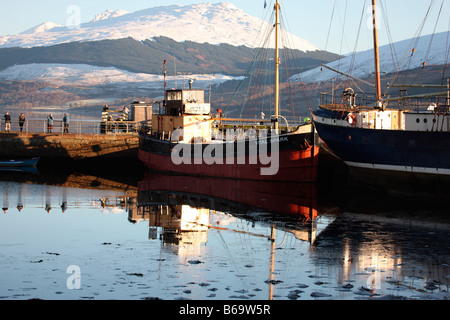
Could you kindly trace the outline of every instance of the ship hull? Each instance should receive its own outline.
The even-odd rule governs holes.
[[[249,147],[259,142],[255,140],[250,140],[231,143],[234,147],[230,147],[229,143],[216,143],[212,144],[204,143],[198,145],[192,144],[183,146],[191,148],[192,154],[182,163],[173,160],[173,149],[182,145],[166,141],[160,140],[147,135],[140,135],[139,159],[152,171],[173,173],[198,176],[227,178],[253,180],[272,181],[316,182],[318,165],[319,147],[311,143],[312,133],[277,135],[278,151],[271,151],[271,138],[269,137],[267,148],[271,163],[267,163],[267,159],[261,160],[259,145],[253,149]],[[213,148],[217,151],[223,148],[223,156],[217,157],[209,151]],[[238,153],[239,143],[245,143],[245,152]],[[234,151],[230,155],[230,149]],[[268,172],[263,173],[265,168]]]
[[[318,121],[313,121],[320,137],[328,149],[349,166],[379,170],[444,175],[450,175],[450,132],[411,131],[399,130],[380,130],[325,124]]]
[[[174,175],[150,174],[138,183],[140,205],[150,205],[161,202],[160,194],[168,194],[181,197],[178,199],[193,207],[200,207],[220,211],[231,212],[235,214],[259,211],[269,213],[295,216],[302,220],[313,219],[317,217],[317,192],[315,184],[293,182],[289,183],[283,182],[273,182],[259,183],[259,181],[243,180],[237,182],[231,179],[204,177],[200,178],[186,175]]]

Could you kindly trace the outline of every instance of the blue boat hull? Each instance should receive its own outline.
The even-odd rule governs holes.
[[[12,160],[6,160],[0,161],[0,167],[7,168],[26,167],[35,167],[39,161],[41,159],[39,158],[32,158],[32,159]]]
[[[377,130],[324,124],[316,121],[314,123],[320,137],[334,154],[350,166],[357,167],[395,171],[450,175],[450,132],[407,131],[401,130]]]

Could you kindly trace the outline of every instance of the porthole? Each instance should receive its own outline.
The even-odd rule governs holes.
[[[416,120],[416,123],[420,123],[420,119],[418,117]]]

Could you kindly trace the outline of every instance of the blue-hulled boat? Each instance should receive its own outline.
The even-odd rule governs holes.
[[[435,86],[441,89],[439,93],[390,98],[383,97],[381,91],[377,28],[376,23],[376,0],[373,1],[375,57],[376,95],[368,95],[355,92],[352,88],[348,88],[339,96],[321,95],[321,106],[312,113],[313,121],[317,131],[326,148],[351,167],[355,167],[402,172],[408,172],[441,175],[450,175],[450,91],[448,83],[444,86]],[[434,87],[418,85],[414,87]]]
[[[11,160],[0,160],[0,167],[3,168],[10,168],[15,167],[13,168],[22,167],[36,167],[40,159],[41,158],[33,158],[29,159]]]

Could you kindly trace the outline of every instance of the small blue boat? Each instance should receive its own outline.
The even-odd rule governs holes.
[[[38,162],[39,162],[40,158],[32,158],[30,159],[10,160],[0,160],[0,167],[4,168],[19,167],[33,167],[37,166]]]

